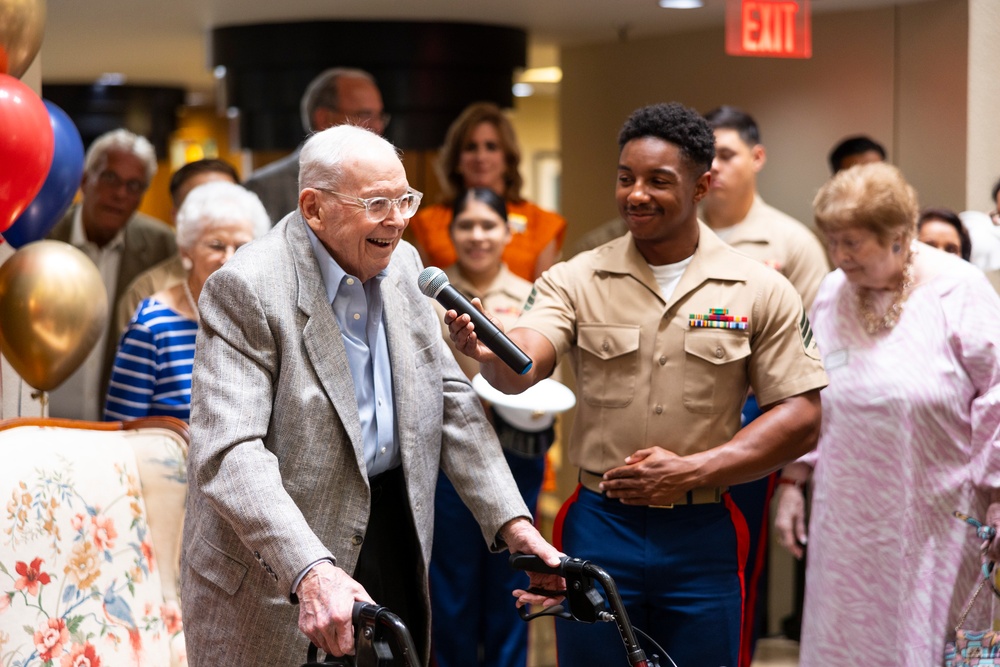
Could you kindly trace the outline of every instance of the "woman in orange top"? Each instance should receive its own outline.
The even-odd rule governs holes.
[[[425,266],[449,267],[456,262],[457,257],[449,232],[454,194],[476,186],[489,188],[505,199],[512,238],[503,255],[503,261],[513,273],[532,282],[557,260],[565,237],[566,221],[556,213],[544,210],[520,196],[523,181],[518,169],[520,153],[511,123],[499,108],[491,103],[477,103],[467,107],[450,127],[437,163],[438,176],[444,190],[445,201],[418,211],[408,224]]]

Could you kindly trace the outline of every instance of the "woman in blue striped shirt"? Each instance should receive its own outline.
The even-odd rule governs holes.
[[[208,276],[223,265],[238,248],[270,230],[270,219],[256,195],[235,184],[220,181],[207,183],[192,190],[185,199],[176,217],[177,245],[188,277],[181,284],[162,290],[141,302],[119,344],[106,401],[105,420],[121,420],[160,415],[189,419],[192,369],[199,318],[197,300]]]

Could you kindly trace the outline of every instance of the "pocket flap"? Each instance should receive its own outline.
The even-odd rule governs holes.
[[[237,592],[248,569],[246,565],[199,536],[197,548],[191,549],[189,553],[190,567],[194,571],[223,590],[231,596]]]
[[[724,364],[739,360],[749,356],[750,352],[749,337],[743,331],[709,331],[699,330],[686,332],[684,342],[685,352],[713,364]]]
[[[640,326],[630,325],[581,324],[578,333],[578,344],[580,348],[594,355],[600,359],[606,360],[639,350]]]

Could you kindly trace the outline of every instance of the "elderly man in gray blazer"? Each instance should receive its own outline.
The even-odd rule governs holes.
[[[242,249],[207,281],[198,302],[201,320],[193,375],[188,504],[184,530],[182,601],[190,666],[296,666],[304,661],[309,640],[337,656],[353,651],[351,611],[356,599],[386,605],[407,622],[426,664],[429,641],[427,567],[431,552],[435,482],[440,470],[448,475],[482,527],[482,535],[491,548],[535,553],[554,566],[560,554],[545,542],[533,526],[478,399],[444,343],[435,311],[416,286],[421,266],[415,249],[400,239],[421,195],[410,189],[395,148],[368,130],[344,125],[314,135],[302,148],[299,209],[283,219],[270,234]],[[551,589],[564,585],[550,576],[533,576],[532,584]],[[515,591],[521,603],[553,602],[523,591]]]

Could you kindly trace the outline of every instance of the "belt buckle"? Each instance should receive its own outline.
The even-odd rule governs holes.
[[[671,503],[672,504],[662,505],[652,505],[648,506],[651,508],[662,509],[670,509],[674,508],[675,504]]]

